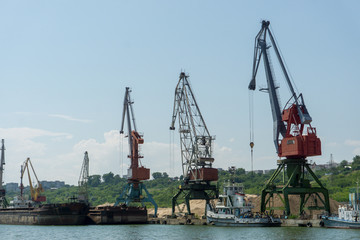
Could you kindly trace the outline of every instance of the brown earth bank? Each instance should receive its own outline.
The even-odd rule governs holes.
[[[205,200],[191,200],[190,203],[191,211],[196,218],[200,218],[205,215]],[[295,216],[299,216],[299,212],[300,198],[297,196],[289,196],[290,212]],[[254,205],[253,212],[260,212],[260,207],[261,199],[260,195],[246,194],[246,198],[248,202],[250,202]],[[306,210],[305,213],[306,213],[303,217],[315,219],[319,217],[323,212],[322,210]],[[169,216],[173,213],[171,208],[159,208],[157,214],[159,218],[163,218]],[[175,210],[175,214],[178,216],[185,216],[186,208],[184,204],[180,204]],[[330,199],[330,208],[332,213],[337,213],[337,211],[339,204],[337,201]],[[276,206],[282,206],[282,200],[277,196],[275,196],[273,204]],[[283,215],[283,210],[275,210],[275,214],[279,216]],[[314,205],[314,199],[309,199],[306,206]],[[155,210],[152,208],[148,210],[148,214],[153,215]],[[318,203],[321,207],[321,203],[319,200]],[[179,207],[181,211],[182,209],[182,213],[179,212]]]
[[[299,216],[300,197],[298,196],[290,195],[289,198],[290,211],[292,215]],[[261,198],[261,196],[252,195],[248,197],[248,201],[252,203],[254,206],[253,212],[260,212]],[[323,210],[305,210],[305,217],[316,218],[323,213]],[[338,206],[341,205],[336,201],[330,198],[330,209],[331,213],[337,213]],[[284,205],[279,197],[280,196],[275,195],[272,205],[276,207],[280,207]],[[305,207],[307,206],[314,205],[314,199],[310,198],[307,203]],[[280,216],[284,214],[283,210],[275,210],[274,213]],[[319,206],[323,206],[323,205],[320,200],[317,200]]]

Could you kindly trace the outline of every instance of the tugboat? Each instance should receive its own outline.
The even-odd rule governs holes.
[[[219,200],[215,206],[207,205],[207,223],[211,225],[220,226],[248,227],[277,227],[281,225],[281,222],[279,218],[275,218],[271,216],[259,214],[253,214],[251,210],[254,206],[250,203],[245,200],[245,196],[242,184],[228,183],[224,187],[224,193],[221,195],[219,195]]]
[[[356,192],[349,193],[349,200],[350,200],[349,204],[347,204],[343,206],[339,205],[338,212],[338,216],[324,216],[322,217],[322,221],[320,222],[320,226],[330,228],[343,228],[360,229],[360,223],[359,206],[360,206],[359,202],[360,198],[359,192],[359,188],[357,185]]]

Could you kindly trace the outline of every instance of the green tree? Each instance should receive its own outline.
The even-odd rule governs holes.
[[[90,186],[95,187],[99,186],[101,182],[101,176],[99,175],[91,175],[93,176],[89,176],[88,183]]]
[[[104,183],[109,184],[113,183],[114,181],[114,174],[111,172],[110,172],[106,174],[103,174],[102,178],[104,182]]]
[[[344,167],[349,165],[349,164],[347,160],[344,160],[340,162],[340,167],[342,168],[346,168]]]
[[[245,174],[245,169],[241,168],[238,168],[235,173],[237,174],[235,175],[241,175]]]
[[[162,173],[160,172],[154,172],[153,174],[152,172],[152,176],[155,180],[156,179],[162,178]]]
[[[163,172],[162,177],[165,178],[169,178],[169,175],[165,172]]]
[[[360,156],[358,155],[356,155],[353,159],[352,165],[352,169],[355,170],[360,170]]]

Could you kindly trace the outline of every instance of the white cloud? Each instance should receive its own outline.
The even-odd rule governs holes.
[[[63,119],[70,121],[74,121],[78,122],[87,123],[91,122],[93,120],[83,119],[79,119],[71,117],[71,116],[59,114],[49,114],[50,117],[58,118]]]
[[[62,133],[52,132],[40,129],[27,128],[9,128],[8,129],[0,128],[0,136],[5,140],[7,144],[11,146],[11,152],[13,152],[17,155],[22,155],[23,158],[31,155],[41,156],[45,154],[46,148],[46,141],[36,141],[35,138],[49,138],[52,140],[67,139],[71,139],[73,136],[67,133]]]
[[[355,155],[360,155],[360,140],[346,140],[345,143],[345,145],[353,147],[355,147],[352,152]]]
[[[21,140],[29,139],[33,139],[39,137],[62,137],[69,138],[73,137],[71,135],[67,133],[63,133],[53,132],[45,130],[40,129],[28,128],[24,127],[22,128],[10,128],[4,129],[6,128],[0,128],[0,134],[3,138],[10,139],[23,139]]]
[[[359,146],[360,148],[360,140],[346,140],[345,143],[345,145],[352,146]]]
[[[232,152],[232,149],[228,147],[224,146],[220,147],[219,147],[216,149],[220,152]]]
[[[39,129],[23,128],[15,128],[13,129],[0,129],[0,135],[6,139],[6,146],[8,149],[6,153],[7,163],[6,167],[5,182],[18,182],[20,166],[27,156],[31,157],[35,170],[40,180],[47,180],[51,181],[58,180],[64,181],[69,184],[77,184],[84,156],[84,152],[87,151],[90,159],[90,175],[98,174],[102,175],[111,171],[115,174],[126,174],[130,161],[127,156],[129,153],[128,140],[116,130],[112,130],[104,133],[102,140],[92,138],[84,139],[73,143],[72,136],[66,133],[57,133]],[[174,144],[151,141],[147,142],[145,138],[144,144],[140,145],[140,150],[144,157],[141,161],[144,166],[150,169],[151,173],[156,172],[166,172],[171,176],[180,176],[182,172],[181,153],[179,144]],[[241,148],[233,148],[226,146],[214,145],[214,156],[215,158],[214,167],[220,167],[225,169],[230,166],[235,166],[239,168],[250,169],[250,157],[249,152],[243,152]],[[254,167],[260,162],[265,163],[259,158],[254,158]],[[274,161],[273,157],[270,157],[271,161]],[[57,140],[61,139],[61,144]]]
[[[5,146],[6,150],[5,155],[6,167],[5,165],[4,180],[6,182],[19,182],[20,174],[20,167],[27,157],[31,158],[36,172],[47,172],[48,168],[51,164],[49,164],[53,159],[48,157],[49,153],[49,146],[53,142],[57,142],[60,140],[65,141],[72,138],[72,135],[66,133],[62,133],[47,131],[46,130],[29,128],[23,127],[25,128],[0,128],[0,134],[1,138],[5,139]],[[38,174],[39,178],[42,175]]]
[[[235,138],[230,138],[229,141],[231,143],[235,142]]]
[[[360,146],[359,148],[356,148],[353,150],[353,154],[356,155],[360,155]]]
[[[339,145],[335,142],[330,142],[326,144],[326,145],[330,147],[335,147]]]

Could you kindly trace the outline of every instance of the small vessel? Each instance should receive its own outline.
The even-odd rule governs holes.
[[[323,216],[319,226],[321,226],[329,228],[353,228],[360,229],[360,224],[359,205],[360,207],[359,201],[360,199],[358,187],[357,185],[356,191],[349,193],[349,203],[343,206],[339,205],[338,211],[338,215],[336,216]]]
[[[124,204],[116,206],[100,206],[93,208],[89,209],[88,217],[90,221],[90,224],[100,224],[98,225],[107,224],[142,224],[147,223],[147,211],[146,207],[127,206]]]
[[[242,184],[228,183],[224,187],[224,193],[221,195],[219,195],[219,200],[215,206],[207,205],[207,223],[218,226],[225,226],[248,227],[276,227],[281,225],[280,219],[271,216],[267,216],[259,214],[253,214],[251,210],[253,207],[253,205],[245,200],[245,196]]]

